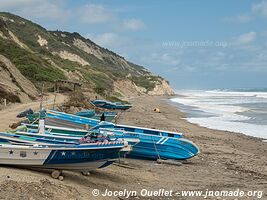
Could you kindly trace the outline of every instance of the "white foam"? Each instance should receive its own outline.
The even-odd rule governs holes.
[[[239,92],[217,91],[192,91],[182,91],[177,93],[184,95],[170,100],[187,106],[193,106],[195,110],[198,110],[215,115],[211,117],[189,118],[187,120],[192,123],[195,123],[201,126],[214,129],[229,131],[241,133],[252,136],[263,138],[267,138],[267,125],[261,125],[246,123],[245,120],[249,120],[251,118],[237,113],[247,111],[250,109],[235,104],[263,103],[263,102],[267,103],[267,92]]]
[[[223,117],[210,117],[208,118],[187,118],[186,120],[192,123],[198,124],[198,125],[209,128],[214,129],[239,133],[242,133],[251,136],[267,139],[267,125],[259,125],[246,123],[242,122],[230,121],[225,120]]]

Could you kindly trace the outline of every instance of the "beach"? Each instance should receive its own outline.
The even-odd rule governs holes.
[[[20,169],[0,166],[0,199],[116,199],[203,199],[203,197],[183,197],[178,194],[182,191],[193,190],[204,191],[218,191],[225,190],[230,191],[241,190],[246,192],[251,191],[263,191],[263,197],[260,199],[267,199],[266,193],[267,183],[267,143],[258,138],[256,138],[237,133],[208,129],[188,122],[184,119],[185,115],[175,106],[169,102],[168,97],[156,96],[142,96],[133,98],[127,100],[133,104],[133,108],[120,114],[118,118],[118,123],[180,132],[184,132],[184,137],[192,141],[200,147],[200,154],[195,157],[183,162],[181,166],[162,164],[157,164],[156,161],[129,159],[121,159],[127,164],[122,166],[114,165],[106,168],[93,171],[90,176],[84,176],[79,173],[71,172],[64,172],[65,179],[62,181],[56,180],[51,178],[49,173],[37,170]],[[148,191],[156,191],[164,196],[155,196],[150,197]],[[257,195],[253,197],[237,198],[238,199],[258,199]],[[177,195],[168,197],[167,193],[171,191]],[[127,196],[127,192],[132,191],[134,196]],[[153,112],[154,108],[159,108],[160,113]],[[205,199],[220,199],[215,197],[208,197]],[[237,197],[223,197],[226,199],[234,199]],[[146,195],[142,196],[141,191]],[[4,119],[2,110],[1,113]],[[122,193],[115,193],[119,191]],[[111,197],[107,196],[109,193]]]

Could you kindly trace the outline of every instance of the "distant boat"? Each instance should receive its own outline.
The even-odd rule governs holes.
[[[107,109],[112,109],[116,110],[114,109],[125,110],[129,109],[133,106],[129,104],[124,104],[120,102],[117,102],[113,103],[105,104],[103,107]]]
[[[92,101],[91,102],[91,103],[98,107],[109,109],[111,109],[116,110],[114,109],[122,110],[126,110],[132,107],[133,106],[129,104],[125,104],[121,102],[111,102],[104,100],[94,100]]]
[[[95,106],[100,107],[104,106],[105,104],[110,103],[108,101],[104,100],[94,100],[90,102],[93,103]]]

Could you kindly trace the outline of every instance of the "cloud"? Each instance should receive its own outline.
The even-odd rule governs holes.
[[[99,45],[108,48],[114,48],[118,47],[127,43],[127,38],[121,36],[115,33],[109,32],[108,32],[101,34],[97,35],[93,35],[89,34],[87,35],[88,37],[89,38]]]
[[[71,8],[67,8],[66,2],[59,0],[56,1],[52,0],[11,0],[13,1],[7,0],[1,0],[0,5],[0,9],[15,13],[24,17],[32,19],[41,19],[66,21],[72,19],[76,19],[76,22],[80,22],[89,24],[93,24],[106,23],[112,21],[115,17],[115,16],[112,10],[108,8],[101,4],[86,4],[81,7],[75,6]]]
[[[252,42],[256,39],[256,32],[248,32],[250,33],[241,34],[243,35],[238,36],[235,42],[235,44],[240,45],[248,44]]]
[[[125,28],[129,30],[135,30],[133,31],[143,29],[146,27],[143,21],[139,19],[131,18],[133,19],[128,19],[123,21],[123,24],[124,28]]]
[[[0,9],[6,9],[17,8],[23,6],[27,6],[32,4],[36,4],[37,2],[37,4],[41,2],[40,0],[1,0],[0,5]]]
[[[238,22],[242,23],[246,23],[251,21],[251,17],[247,15],[238,15],[236,18]]]
[[[232,23],[247,23],[251,21],[252,19],[253,18],[249,15],[236,15],[238,16],[231,17],[227,17],[223,18],[224,23],[225,22]]]
[[[6,11],[13,12],[23,17],[32,19],[37,20],[35,19],[39,19],[54,20],[52,21],[58,20],[63,21],[70,16],[71,12],[70,10],[64,9],[63,4],[62,6],[61,1],[56,1],[48,0],[44,1],[40,0],[12,0],[14,1],[6,0],[1,0],[0,7],[1,9]]]
[[[238,16],[230,17],[225,17],[223,20],[223,21],[231,23],[247,23],[251,21],[252,19],[253,18],[249,15],[236,15]]]
[[[257,17],[258,16],[260,16],[267,17],[267,0],[263,0],[263,1],[256,3],[252,4],[250,9],[247,14],[243,14],[235,16],[229,17],[227,17],[223,18],[223,21],[233,23],[247,23],[251,21]]]
[[[86,23],[91,24],[106,23],[112,21],[115,17],[111,10],[100,4],[88,4],[79,10],[81,20]]]
[[[34,6],[28,7],[22,7],[18,12],[19,14],[28,18],[39,19],[44,19],[54,21],[56,20],[65,21],[70,17],[71,17],[71,12],[70,10],[66,10],[59,5],[50,3],[48,2],[42,2],[39,4],[35,4]]]
[[[148,56],[146,56],[142,58],[143,61],[148,62],[159,64],[167,65],[171,66],[175,66],[179,64],[180,62],[179,56],[178,54],[170,53],[162,52],[164,53],[153,53]]]
[[[267,1],[262,1],[259,3],[253,4],[252,7],[252,12],[256,14],[259,14],[265,17],[267,17]]]

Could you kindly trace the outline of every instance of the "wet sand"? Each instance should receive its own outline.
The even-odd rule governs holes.
[[[131,191],[137,191],[137,197],[131,197],[127,199],[204,199],[200,197],[191,198],[178,196],[170,197],[142,197],[139,192],[143,189],[154,191],[161,189],[171,190],[175,193],[184,190],[237,190],[237,189],[245,191],[258,190],[264,191],[266,196],[261,199],[267,199],[266,195],[267,181],[267,143],[263,142],[259,139],[231,132],[213,130],[201,127],[197,125],[189,123],[183,119],[184,115],[175,107],[169,104],[166,98],[160,97],[138,97],[129,100],[134,106],[128,111],[123,112],[119,117],[118,122],[124,124],[143,126],[145,127],[184,132],[184,137],[190,139],[200,147],[201,153],[197,156],[185,162],[180,166],[162,164],[158,164],[154,161],[130,159],[123,159],[131,167],[127,168],[115,165],[92,172],[90,176],[82,176],[81,174],[73,172],[64,172],[65,177],[64,181],[54,180],[45,172],[35,171],[5,167],[0,167],[0,199],[113,199],[126,199],[126,196],[118,197],[104,197],[101,195],[95,198],[92,194],[94,189],[98,189],[100,194],[104,194],[106,190],[113,192],[126,190]],[[154,108],[159,108],[161,113],[152,112]],[[258,199],[257,198],[249,198],[237,198],[240,199]],[[206,199],[218,199],[213,197]],[[224,198],[227,199],[236,199],[234,198]]]

